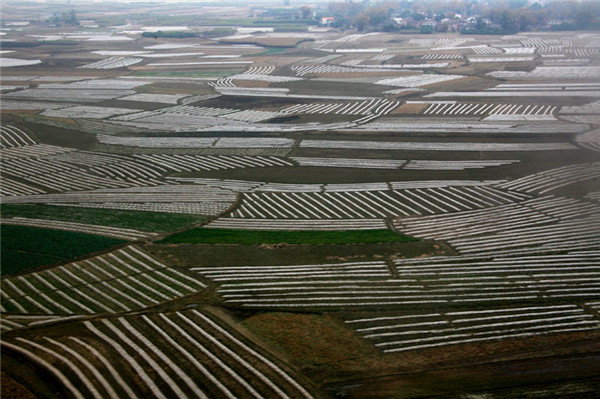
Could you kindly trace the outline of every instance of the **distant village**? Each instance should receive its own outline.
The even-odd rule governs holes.
[[[318,27],[336,29],[341,31],[417,33],[508,34],[531,31],[561,31],[600,30],[600,0],[406,0],[384,1],[366,0],[325,1],[313,0],[309,3],[297,0],[284,0],[277,7],[268,2],[253,2],[247,7],[248,15],[243,18],[231,19],[232,25],[223,20],[214,30],[202,32],[203,37],[215,37],[226,36],[234,33],[233,25],[238,24],[252,31],[255,26],[257,31],[263,27],[268,27],[268,31],[283,32],[301,32]],[[78,14],[68,5],[56,5],[52,17],[39,17],[25,22],[16,19],[3,21],[2,26],[8,27],[12,24],[30,23],[54,26],[80,26],[87,29],[100,29],[117,25],[128,25],[131,21],[104,16],[97,19],[78,19],[80,10],[88,13],[94,9],[89,7],[94,3],[82,3],[78,7]],[[158,25],[162,24],[195,27],[203,20],[192,15],[162,16],[145,16],[145,20],[136,23]],[[197,36],[191,31],[163,32],[143,33],[149,37],[183,38]]]
[[[290,6],[287,0],[288,7],[281,9],[271,9],[255,13],[266,20],[270,19],[305,20],[307,24],[342,29],[356,29],[360,31],[405,31],[409,33],[459,32],[469,34],[503,34],[530,31],[589,30],[600,29],[600,2],[592,0],[577,1],[573,0],[539,1],[515,0],[480,1],[475,0],[453,1],[432,0],[428,1],[393,1],[331,2],[324,6]]]

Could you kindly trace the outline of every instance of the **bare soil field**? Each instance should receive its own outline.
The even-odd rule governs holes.
[[[150,249],[158,254],[183,267],[211,266],[215,265],[224,267],[242,264],[247,265],[276,265],[287,263],[293,258],[295,264],[314,263],[324,263],[377,260],[390,257],[397,258],[407,258],[415,256],[432,256],[453,254],[452,250],[447,246],[427,241],[420,242],[390,243],[382,245],[376,244],[314,245],[294,245],[290,244],[278,246],[242,245],[229,245],[225,244],[203,245],[199,244],[193,245],[154,244]]]

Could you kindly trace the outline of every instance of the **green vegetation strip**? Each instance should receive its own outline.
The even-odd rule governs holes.
[[[389,230],[334,231],[268,231],[214,229],[196,228],[166,238],[160,242],[176,244],[180,243],[229,244],[241,244],[245,245],[262,244],[277,244],[281,243],[294,244],[345,244],[368,243],[401,242],[417,241],[417,239],[399,234]]]
[[[277,47],[279,46],[272,47],[270,46],[266,46],[267,50],[263,52],[256,54],[256,56],[276,55],[284,53],[287,49],[286,47]],[[292,46],[291,46],[289,47],[294,47]]]
[[[1,274],[4,275],[17,273],[32,268],[59,261],[66,260],[104,249],[118,244],[125,243],[125,241],[117,239],[81,233],[20,226],[12,226],[0,225],[1,243]]]
[[[206,219],[200,216],[138,211],[129,211],[56,206],[40,205],[11,205],[3,204],[0,209],[3,218],[19,217],[54,220],[90,224],[155,232],[162,232],[175,231],[190,227],[202,222]]]

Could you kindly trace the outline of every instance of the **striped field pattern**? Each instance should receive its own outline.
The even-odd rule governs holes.
[[[59,109],[47,110],[42,113],[43,116],[66,118],[77,118],[100,119],[108,118],[117,115],[136,113],[142,110],[123,108],[88,106],[74,106],[72,107],[67,107]]]
[[[113,56],[106,59],[85,65],[80,67],[86,69],[112,69],[121,68],[136,64],[142,62],[144,58],[131,57]]]
[[[596,79],[600,78],[600,69],[597,67],[584,66],[562,67],[542,67],[538,66],[532,72],[512,71],[499,71],[487,73],[489,75],[496,78],[518,79],[539,80],[552,79],[556,80],[573,79]]]
[[[473,311],[402,313],[397,313],[346,320],[347,324],[385,353],[401,352],[420,349],[429,349],[452,345],[475,343],[505,339],[518,339],[547,334],[596,330],[600,329],[600,324],[593,316],[577,305],[504,307]]]
[[[454,161],[423,160],[412,160],[403,167],[403,169],[410,170],[459,170],[476,169],[508,165],[520,162],[519,160],[476,160]]]
[[[64,321],[86,317],[82,315],[67,316],[47,315],[33,315],[11,314],[3,314],[0,318],[0,331],[3,333],[14,330],[31,327],[63,322]]]
[[[271,183],[256,181],[237,180],[202,178],[175,178],[169,180],[173,180],[183,183],[192,183],[209,187],[220,190],[230,190],[242,192],[331,192],[360,191],[417,189],[459,187],[472,187],[487,186],[504,182],[505,180],[488,181],[470,180],[435,180],[413,181],[380,182],[368,183],[346,183],[314,184],[292,183]],[[518,200],[524,197],[520,194],[512,198]],[[168,189],[171,190],[177,190],[176,186]],[[153,190],[151,187],[146,190]]]
[[[26,195],[41,194],[46,192],[40,188],[24,183],[2,176],[0,176],[0,196],[15,196]]]
[[[196,185],[160,185],[148,187],[137,187],[121,189],[107,189],[53,194],[27,195],[16,197],[5,197],[2,202],[16,204],[34,204],[38,203],[45,204],[75,206],[94,208],[128,210],[207,215],[217,215],[230,208],[236,200],[236,194],[229,189]]]
[[[396,169],[400,168],[405,164],[405,160],[368,159],[344,158],[327,158],[305,157],[292,157],[290,158],[301,166],[328,167],[362,168],[379,169]]]
[[[395,228],[407,234],[421,238],[446,240],[460,237],[462,238],[506,231],[517,231],[522,228],[547,225],[568,219],[591,215],[600,211],[598,205],[573,199],[550,196],[546,196],[511,204],[501,205],[480,210],[461,212],[444,215],[438,215],[416,218],[400,218],[394,221]]]
[[[240,111],[236,109],[200,107],[189,105],[175,105],[177,106],[166,107],[151,111],[143,111],[120,116],[113,117],[112,120],[119,121],[133,121],[144,118],[165,114],[176,114],[200,116],[219,116]]]
[[[513,143],[487,142],[483,143],[477,142],[411,142],[376,141],[342,140],[302,140],[299,146],[302,148],[324,148],[347,149],[366,149],[389,150],[420,151],[486,151],[497,152],[520,151],[544,151],[571,150],[578,148],[569,143],[562,143],[558,142],[552,143]]]
[[[133,245],[101,256],[19,276],[2,279],[1,302],[2,312],[16,312],[26,314],[83,314],[127,312],[153,306],[200,291],[206,286],[181,270],[167,266]]]
[[[512,56],[510,57],[506,56],[494,57],[469,57],[469,62],[474,63],[495,63],[518,62],[529,62],[534,60],[536,58],[533,56]]]
[[[294,73],[298,76],[302,77],[308,75],[330,74],[345,73],[354,73],[381,72],[383,69],[376,68],[368,69],[356,67],[336,65],[324,64],[319,64],[315,65],[311,65],[293,66],[291,68]]]
[[[70,87],[64,84],[64,87],[54,88],[32,88],[4,94],[3,97],[10,99],[31,99],[37,102],[42,101],[57,101],[64,102],[67,97],[69,102],[84,103],[94,103],[126,96],[136,94],[135,90],[127,89],[118,89],[82,88]]]
[[[415,370],[446,374],[462,358],[489,375],[458,388],[453,380],[439,392],[460,389],[465,398],[526,392],[534,396],[579,392],[589,381],[590,371],[562,366],[598,357],[587,349],[600,334],[600,96],[600,34],[596,32],[533,32],[511,35],[445,35],[341,34],[325,26],[305,32],[279,32],[277,28],[243,27],[235,36],[161,44],[134,51],[132,37],[123,48],[93,32],[77,32],[84,39],[107,40],[93,56],[75,49],[55,60],[63,42],[48,47],[41,68],[13,69],[2,79],[0,108],[8,123],[0,126],[0,198],[6,213],[28,212],[0,220],[0,225],[73,231],[123,240],[104,250],[3,276],[0,282],[0,345],[10,376],[39,396],[78,399],[158,398],[245,399],[394,396],[391,386],[415,393],[399,379]],[[164,238],[187,230],[179,222],[208,235],[278,236],[264,245],[174,243]],[[149,217],[135,229],[111,227],[109,219],[78,223],[65,220],[66,216],[112,214],[123,215],[122,225]],[[292,238],[327,236],[348,244],[299,244]],[[66,66],[68,57],[75,57],[78,76],[61,76],[57,68]],[[9,42],[24,29],[4,26]],[[515,370],[527,360],[542,366],[534,370]],[[497,385],[483,389],[487,378]],[[31,35],[28,45],[43,37]]]
[[[200,267],[190,269],[198,274],[219,284],[218,292],[226,303],[238,307],[261,309],[362,309],[381,310],[397,308],[414,309],[414,306],[447,306],[462,305],[477,306],[508,305],[515,301],[532,302],[543,300],[597,300],[600,296],[598,289],[600,274],[600,260],[598,250],[586,250],[560,255],[513,256],[509,257],[442,256],[418,259],[396,259],[392,266],[380,261],[326,264],[270,266]]]
[[[503,52],[502,50],[497,48],[486,45],[478,45],[480,46],[475,46],[469,47],[471,50],[477,54],[481,55],[500,54]]]
[[[393,86],[404,87],[418,87],[440,83],[458,79],[461,79],[465,77],[464,75],[428,75],[424,74],[422,75],[408,76],[404,77],[385,79],[376,82],[376,84]]]
[[[461,237],[448,240],[448,243],[460,253],[481,255],[502,254],[506,255],[519,254],[542,253],[549,251],[553,251],[594,248],[600,245],[600,232],[597,227],[600,220],[600,211],[588,215],[566,219],[562,219],[553,223],[536,226],[525,226],[491,234],[473,237]]]
[[[28,146],[38,144],[34,139],[33,139],[26,133],[17,127],[9,125],[0,126],[0,149],[4,149],[8,148]]]
[[[107,172],[112,166],[86,168],[51,156],[25,157],[10,159],[3,159],[1,163],[3,171],[8,177],[18,178],[45,188],[62,192],[106,188],[130,187],[134,185],[154,185],[158,182],[152,181],[160,175],[153,171],[132,174],[133,182],[121,173],[121,178],[115,174]],[[135,166],[131,165],[135,170]],[[143,179],[135,179],[140,177]]]
[[[600,245],[600,232],[597,227],[600,216],[600,208],[594,203],[559,197],[546,196],[513,204],[498,206],[479,211],[459,212],[454,214],[410,219],[399,218],[394,221],[393,226],[401,232],[418,237],[433,239],[444,239],[458,252],[465,255],[484,256],[502,255],[513,256],[569,250],[593,248]]]
[[[70,396],[78,399],[89,398],[95,399],[124,397],[131,398],[229,398],[252,397],[311,398],[310,393],[304,388],[268,354],[261,351],[256,345],[248,343],[235,332],[215,321],[214,316],[195,310],[190,311],[98,319],[83,322],[78,325],[86,334],[82,336],[66,335],[59,337],[40,336],[33,339],[18,337],[2,341],[2,349],[16,352],[35,363],[59,381]]]
[[[15,128],[8,126],[3,129],[4,145],[2,152],[1,165],[4,178],[8,178],[8,195],[35,193],[41,190],[32,188],[28,189],[31,185],[49,190],[61,191],[84,190],[99,188],[107,188],[130,187],[134,185],[154,185],[158,183],[157,179],[161,176],[159,172],[150,168],[146,165],[133,162],[131,158],[120,156],[97,153],[76,151],[70,148],[60,147],[44,144],[38,144],[23,132]],[[16,179],[22,181],[17,184]]]
[[[365,169],[388,169],[425,170],[458,170],[475,169],[513,164],[521,161],[518,160],[476,160],[454,161],[422,160],[403,160],[351,158],[328,158],[306,157],[290,157],[301,166],[328,167],[356,168]]]
[[[242,218],[289,219],[299,219],[314,218],[318,219],[377,218],[404,215],[427,215],[477,209],[510,203],[528,198],[526,195],[502,191],[488,187],[451,187],[425,188],[367,191],[348,191],[348,187],[340,187],[340,191],[332,190],[321,192],[284,192],[244,193],[239,207],[231,213],[229,217]]]
[[[294,140],[285,138],[255,137],[246,138],[228,137],[125,137],[111,136],[98,134],[98,139],[102,144],[119,145],[131,147],[152,148],[234,148],[238,149],[243,148],[287,148],[291,147],[295,144]]]
[[[600,162],[594,163],[578,164],[561,167],[546,171],[527,176],[499,185],[500,188],[519,191],[529,193],[534,193],[543,194],[562,187],[578,182],[594,179],[600,176]]]
[[[425,115],[509,115],[513,114],[526,115],[552,115],[557,106],[533,105],[491,104],[479,103],[465,103],[443,102],[433,102],[427,107],[423,113]]]
[[[374,230],[381,230],[388,229],[388,225],[384,219],[308,219],[301,220],[297,219],[258,219],[236,218],[220,218],[211,222],[204,226],[205,228],[224,229],[253,230],[257,230],[276,231],[280,230],[287,231],[319,231]]]
[[[427,60],[460,60],[464,57],[460,54],[438,53],[428,53],[430,54],[423,55],[420,59]]]
[[[243,168],[256,167],[281,166],[292,166],[293,164],[283,158],[264,156],[258,156],[254,157],[246,156],[205,156],[183,155],[163,155],[156,154],[152,155],[136,155],[135,157],[154,165],[158,168],[168,171],[181,172],[187,171],[218,170]]]
[[[345,103],[324,103],[298,104],[287,108],[280,111],[281,114],[326,114],[349,115],[367,115],[377,113],[378,109],[385,105],[387,101],[383,99],[371,99],[373,100],[368,100]]]
[[[131,229],[109,227],[107,226],[60,221],[56,220],[38,219],[16,217],[14,218],[6,218],[0,219],[0,224],[7,225],[14,225],[35,227],[78,232],[91,234],[128,240],[134,240],[148,238],[156,235],[151,232],[147,232]]]

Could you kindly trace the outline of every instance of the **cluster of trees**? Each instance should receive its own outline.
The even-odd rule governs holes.
[[[60,26],[61,24],[70,25],[80,25],[78,20],[74,9],[70,9],[69,11],[58,14],[54,13],[52,17],[47,20],[47,23],[54,25]]]
[[[206,39],[222,37],[231,35],[235,34],[236,30],[235,28],[225,27],[221,27],[217,28],[214,28],[210,30],[203,32],[201,36]]]
[[[194,37],[198,36],[193,32],[181,31],[162,31],[160,30],[155,32],[143,32],[142,35],[143,37],[152,38],[188,38]]]
[[[546,26],[551,22],[550,29],[559,30],[591,30],[600,28],[600,2],[591,0],[579,2],[580,1],[564,0],[550,2],[543,6],[536,2],[529,6],[525,4],[515,8],[514,3],[518,0],[512,0],[513,7],[509,1],[509,7],[496,8],[489,10],[489,19],[500,26],[501,30],[505,32],[515,32],[532,30],[541,27]],[[524,2],[524,0],[519,0],[519,2]]]
[[[557,30],[588,30],[600,28],[600,0],[554,0],[543,4],[526,0],[431,0],[413,1],[409,0],[381,1],[376,2],[367,0],[357,1],[348,0],[344,2],[331,2],[323,13],[335,18],[334,27],[345,29],[371,30],[375,31],[380,30],[386,31],[404,29],[417,29],[425,20],[435,22],[426,26],[426,31],[443,31],[448,28],[447,20],[457,21],[453,18],[459,14],[461,23],[469,33],[512,33],[550,27]],[[393,17],[403,18],[407,22],[400,26],[394,24]],[[466,24],[465,19],[473,16],[477,22]]]

